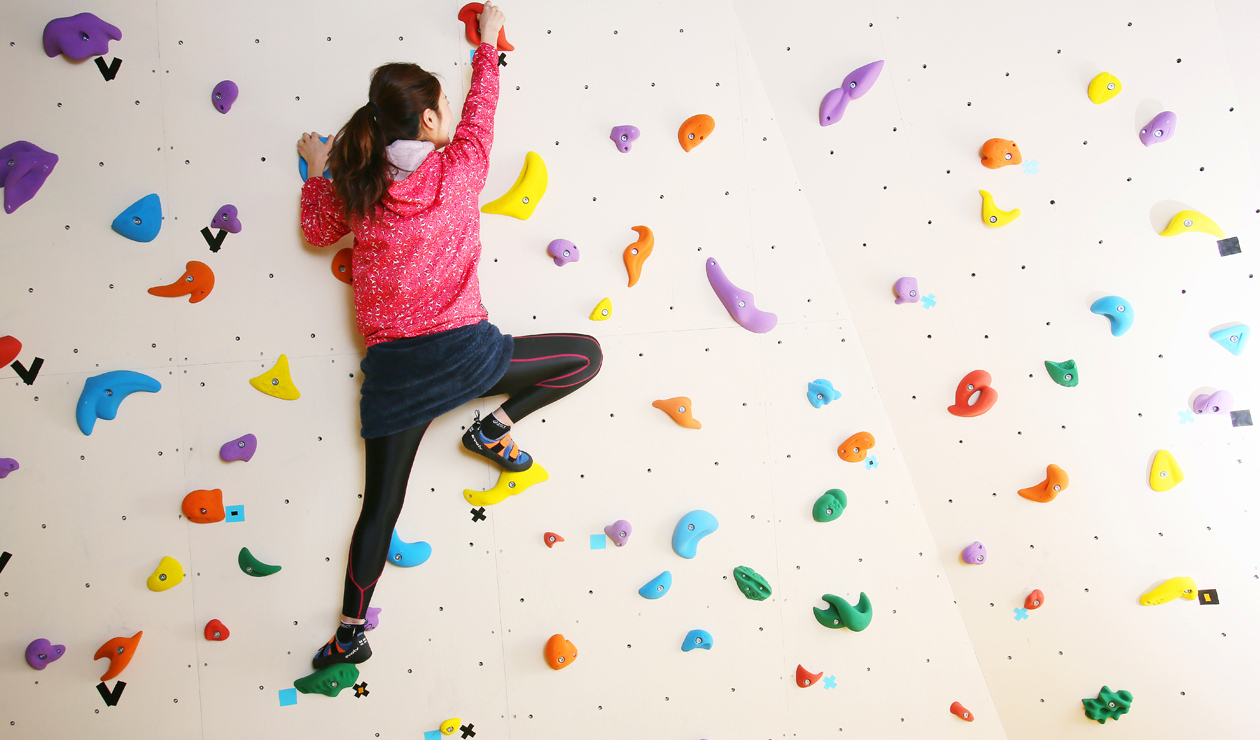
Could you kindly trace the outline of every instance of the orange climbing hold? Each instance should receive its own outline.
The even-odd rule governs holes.
[[[334,276],[339,280],[347,284],[352,284],[352,248],[347,247],[340,250],[335,254],[331,264],[331,269]]]
[[[1051,464],[1047,467],[1045,480],[1035,486],[1019,490],[1018,494],[1026,499],[1037,502],[1046,503],[1054,500],[1057,495],[1068,487],[1068,476],[1064,470],[1057,465]]]
[[[994,138],[985,142],[981,149],[982,164],[987,168],[996,169],[1004,166],[1022,164],[1022,157],[1017,145],[1012,141],[998,138]]]
[[[130,638],[116,637],[103,644],[95,653],[94,660],[105,658],[110,659],[110,668],[100,677],[100,681],[108,681],[120,674],[127,666],[134,655],[143,632],[139,631]]]
[[[570,665],[576,660],[578,653],[576,647],[561,634],[554,634],[547,642],[544,649],[544,656],[549,667],[555,670],[560,670]]]
[[[628,287],[632,287],[638,282],[643,264],[653,251],[654,243],[654,235],[650,228],[643,226],[635,226],[631,229],[639,234],[639,239],[634,243],[628,245],[623,253],[623,257],[629,278]]]
[[[715,130],[715,120],[707,114],[698,114],[685,120],[678,131],[679,143],[686,152],[690,151],[701,143]]]
[[[959,702],[956,701],[951,704],[950,709],[951,713],[966,721],[970,722],[974,721],[974,715]]]
[[[482,43],[479,24],[479,16],[484,8],[483,3],[473,2],[462,7],[458,14],[458,20],[465,25],[466,38],[475,47]],[[514,47],[506,40],[504,28],[500,28],[496,46],[498,51],[514,51]]]
[[[214,274],[209,266],[199,261],[189,261],[186,265],[186,272],[176,281],[168,285],[158,286],[148,289],[148,293],[162,297],[178,297],[189,295],[189,303],[198,303],[207,297],[214,288],[215,280]]]
[[[552,532],[545,532],[544,537],[544,542],[548,548],[552,548],[555,543],[559,542],[563,542],[566,540],[561,536]]]
[[[222,499],[221,489],[193,490],[184,497],[181,507],[184,515],[191,523],[213,523],[225,520],[225,511]]]
[[[859,432],[846,439],[838,448],[837,452],[841,459],[851,463],[862,462],[866,457],[867,451],[875,446],[874,436],[866,432]]]
[[[678,425],[693,429],[701,429],[701,423],[692,417],[691,399],[687,397],[673,397],[675,398],[654,401],[652,405],[668,414]]]
[[[982,415],[992,408],[998,397],[997,391],[991,387],[992,379],[988,372],[981,370],[976,370],[966,375],[959,383],[956,389],[955,404],[946,408],[952,415],[963,417],[974,417]],[[971,397],[978,392],[978,397],[974,404],[971,403]]]
[[[1039,589],[1034,589],[1026,598],[1024,608],[1029,610],[1033,610],[1037,609],[1044,604],[1045,598],[1043,592]]]
[[[823,674],[822,672],[815,673],[811,673],[804,669],[803,665],[799,664],[796,671],[796,682],[799,688],[807,688],[816,684]]]

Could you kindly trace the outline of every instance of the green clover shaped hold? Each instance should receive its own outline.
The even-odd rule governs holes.
[[[294,683],[294,688],[303,693],[319,693],[335,698],[341,690],[352,687],[359,677],[359,669],[353,664],[343,663],[325,667],[305,677],[297,679]]]
[[[734,569],[734,577],[739,588],[748,599],[752,600],[763,601],[771,595],[772,590],[766,579],[747,566],[740,566]]]
[[[1103,724],[1110,718],[1118,721],[1120,716],[1127,713],[1133,700],[1132,693],[1123,690],[1114,692],[1104,685],[1096,698],[1083,699],[1084,710],[1088,718]]]
[[[831,489],[818,498],[813,507],[813,517],[816,522],[823,523],[833,521],[839,517],[847,506],[847,497],[844,491],[840,489]]]
[[[866,594],[862,591],[857,607],[852,606],[843,598],[830,594],[826,594],[821,598],[830,605],[828,609],[813,608],[816,620],[822,625],[831,629],[838,629],[845,627],[854,632],[860,632],[869,626],[873,615],[871,604]]]

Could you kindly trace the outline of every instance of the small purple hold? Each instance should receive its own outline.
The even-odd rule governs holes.
[[[738,288],[727,278],[715,259],[709,258],[706,262],[706,271],[710,285],[732,318],[744,328],[755,333],[767,333],[777,325],[777,315],[761,310],[754,305],[753,296],[750,292]]]
[[[232,233],[239,233],[241,230],[241,223],[238,217],[238,210],[234,205],[228,204],[221,207],[215,215],[211,223],[211,228],[222,229]]]
[[[631,149],[633,142],[639,138],[641,132],[635,126],[627,125],[614,127],[611,132],[610,138],[622,153],[628,153]]]
[[[43,46],[48,57],[54,57],[61,53],[73,60],[78,61],[108,53],[109,40],[121,40],[122,35],[120,30],[91,13],[84,12],[74,16],[53,19],[45,27],[43,33]]]
[[[0,479],[6,478],[8,474],[19,469],[20,467],[19,463],[14,459],[10,458],[0,458]]]
[[[906,303],[919,303],[919,296],[917,279],[913,277],[904,277],[897,280],[893,287],[896,296],[895,303],[899,305]]]
[[[4,208],[6,213],[12,213],[35,196],[59,161],[59,157],[29,142],[20,140],[0,148],[0,188],[4,188]]]
[[[557,239],[550,242],[547,249],[549,255],[553,257],[554,263],[558,266],[562,266],[570,262],[575,262],[579,260],[580,256],[577,246],[573,243],[564,239]]]
[[[48,664],[59,659],[65,652],[65,645],[54,645],[44,638],[40,638],[30,642],[25,651],[25,658],[29,665],[36,670],[44,670]]]
[[[219,112],[225,114],[230,111],[239,94],[239,89],[236,83],[230,80],[223,80],[216,85],[212,92],[212,103]]]
[[[220,456],[223,461],[228,462],[239,460],[248,462],[256,452],[257,446],[257,437],[252,434],[248,434],[223,444],[220,449]]]
[[[625,520],[618,520],[612,524],[605,527],[604,532],[614,543],[619,548],[628,542],[628,539],[632,532],[632,528],[629,522]]]
[[[1196,397],[1193,404],[1193,410],[1195,414],[1216,414],[1227,415],[1231,412],[1233,404],[1232,392],[1221,390],[1210,394],[1201,394]],[[3,471],[0,469],[0,477],[3,477]],[[0,459],[0,466],[4,461]]]
[[[1139,136],[1143,144],[1148,147],[1154,144],[1166,141],[1174,135],[1177,121],[1175,113],[1169,111],[1164,111],[1155,116],[1146,126],[1141,129]]]
[[[379,626],[379,615],[382,610],[381,608],[373,607],[368,607],[365,618],[364,629],[366,631],[371,631]]]
[[[964,549],[961,554],[962,561],[968,564],[982,564],[986,561],[987,553],[984,545],[977,541]]]

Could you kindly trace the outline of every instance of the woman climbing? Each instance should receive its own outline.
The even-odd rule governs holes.
[[[478,198],[486,179],[499,86],[497,56],[493,43],[482,43],[473,55],[471,83],[454,137],[448,134],[453,116],[438,79],[415,64],[390,62],[373,71],[367,101],[335,136],[321,144],[318,133],[303,134],[296,147],[309,166],[301,197],[301,227],[309,243],[327,247],[353,231],[352,279],[357,327],[367,345],[359,410],[366,454],[365,491],[349,549],[340,627],[312,661],[316,669],[335,663],[360,663],[372,656],[363,628],[368,605],[385,563],[395,523],[401,511],[417,447],[433,419],[476,398],[505,394],[510,397],[484,419],[477,414],[461,439],[465,448],[515,473],[529,468],[534,460],[514,442],[509,432],[515,422],[585,385],[598,373],[603,359],[598,341],[585,334],[504,335],[490,322],[481,300],[477,271],[480,255]],[[500,9],[487,1],[479,21],[482,39],[496,40],[505,19]],[[333,180],[320,176],[328,164]]]

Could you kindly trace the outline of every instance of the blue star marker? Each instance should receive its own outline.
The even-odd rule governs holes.
[[[1038,170],[1038,162],[1035,160],[1030,160],[1023,163],[1024,173],[1028,175],[1036,174]]]
[[[1020,608],[1014,608],[1015,618],[1016,621],[1024,620],[1028,618],[1028,609],[1021,607]]]
[[[877,459],[873,456],[869,456],[866,461],[865,464],[867,470],[871,470],[879,466]]]
[[[1195,420],[1193,411],[1189,410],[1185,410],[1178,412],[1180,419],[1180,424],[1193,423]]]
[[[824,686],[825,690],[832,689],[836,687],[836,680],[834,676],[828,676],[824,678]]]
[[[925,309],[929,309],[937,304],[934,294],[930,294],[922,298],[921,303]]]

